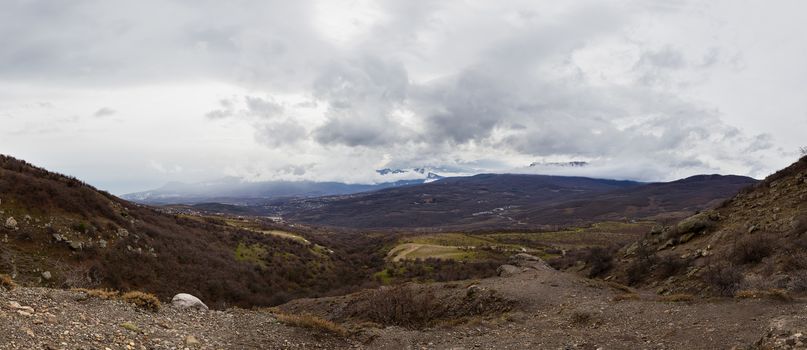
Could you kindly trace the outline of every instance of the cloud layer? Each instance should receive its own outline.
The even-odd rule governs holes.
[[[762,176],[790,160],[798,142],[790,128],[759,128],[758,115],[745,111],[732,98],[750,96],[757,90],[732,83],[731,76],[780,75],[745,39],[744,13],[730,12],[731,3],[619,1],[606,4],[598,1],[553,2],[515,1],[504,4],[483,2],[358,1],[347,4],[324,1],[278,1],[194,2],[146,0],[135,5],[97,0],[69,2],[10,1],[0,13],[0,35],[16,38],[0,47],[0,75],[5,82],[0,91],[0,116],[18,136],[42,131],[45,124],[64,132],[87,135],[93,130],[131,139],[137,131],[141,140],[167,152],[142,152],[141,176],[153,182],[170,179],[191,180],[231,175],[254,179],[304,179],[362,182],[383,181],[374,170],[381,167],[449,167],[459,172],[518,171],[534,161],[586,160],[592,167],[563,170],[587,175],[660,181],[703,172],[729,172]],[[785,90],[786,103],[770,118],[782,118],[780,124],[807,123],[807,106]],[[0,145],[49,163],[59,153],[43,147],[27,148],[8,131]],[[764,19],[780,18],[801,5],[797,2],[758,11]],[[108,170],[92,179],[115,178],[121,174]],[[102,179],[121,191],[137,190]],[[781,80],[788,90],[803,83]],[[51,107],[22,108],[37,103],[48,103]],[[183,156],[192,143],[195,156]],[[95,136],[88,141],[97,144],[105,139]],[[736,94],[725,88],[736,85]]]

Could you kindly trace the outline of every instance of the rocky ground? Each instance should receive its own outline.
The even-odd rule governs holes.
[[[0,291],[0,349],[324,349],[347,348],[351,346],[349,340],[283,325],[270,312],[236,309],[221,311],[200,311],[188,309],[178,309],[166,306],[157,312],[143,310],[121,301],[88,298],[81,292],[36,288],[17,288],[11,291]]]
[[[514,308],[506,313],[475,318],[459,325],[445,323],[425,329],[364,325],[348,320],[344,321],[350,335],[334,335],[318,330],[294,327],[280,322],[274,311],[231,309],[224,311],[198,311],[165,306],[158,312],[145,311],[123,302],[88,298],[84,293],[40,288],[18,288],[0,293],[0,349],[332,349],[351,348],[384,349],[777,349],[806,348],[802,342],[807,341],[807,306],[805,300],[743,299],[691,299],[682,296],[683,301],[666,301],[653,293],[626,291],[624,287],[556,271],[533,262],[508,269],[507,276],[467,282],[475,290],[495,290],[498,295],[514,302]],[[298,300],[281,307],[287,313],[311,312],[327,318],[351,301],[351,296]],[[443,288],[451,293],[469,293],[464,282],[460,287]],[[442,288],[446,285],[434,284],[429,288]]]

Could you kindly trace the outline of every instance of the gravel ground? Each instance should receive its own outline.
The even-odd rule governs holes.
[[[203,311],[175,309],[169,306],[156,312],[144,311],[124,302],[85,297],[85,293],[41,288],[17,288],[11,291],[0,291],[0,349],[331,349],[352,347],[350,343],[337,337],[303,329],[287,326],[278,322],[272,313],[265,311],[234,309],[223,311]]]

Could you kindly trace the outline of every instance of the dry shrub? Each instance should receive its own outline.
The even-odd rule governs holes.
[[[294,315],[282,313],[276,313],[275,316],[280,322],[291,326],[309,329],[322,332],[344,337],[348,335],[348,331],[340,325],[331,321],[310,314]]]
[[[155,312],[160,310],[161,304],[159,300],[155,295],[138,291],[129,291],[131,292],[124,293],[121,297],[122,300],[128,303],[133,304],[138,307]]]
[[[118,298],[120,294],[118,291],[107,289],[91,289],[79,288],[75,288],[70,290],[85,293],[88,297],[92,297],[101,299],[106,300],[113,300]]]
[[[606,284],[610,287],[617,290],[621,291],[625,293],[634,293],[634,291],[629,287],[619,283],[612,281],[606,281]]]
[[[360,321],[368,321],[387,326],[398,326],[415,329],[432,326],[439,322],[455,322],[479,316],[483,316],[507,312],[512,309],[513,302],[500,297],[495,291],[474,286],[468,287],[465,296],[458,296],[455,291],[449,295],[438,295],[431,288],[411,285],[401,285],[390,287],[384,287],[364,293],[346,306],[345,311],[347,318]]]
[[[801,251],[790,251],[786,254],[784,254],[779,257],[780,265],[780,270],[784,272],[790,272],[803,270],[807,269],[807,252]]]
[[[731,265],[709,265],[703,276],[704,281],[708,284],[713,287],[718,294],[724,296],[734,296],[743,281],[743,275],[739,268]]]
[[[807,292],[807,271],[798,271],[790,274],[790,280],[787,287],[791,292],[800,293]]]
[[[592,313],[584,311],[577,310],[571,313],[570,320],[571,324],[578,326],[586,325],[592,321],[594,317]]]
[[[586,262],[591,268],[587,277],[592,278],[600,276],[611,269],[613,267],[614,253],[613,249],[598,247],[590,249],[586,258]]]
[[[12,290],[17,287],[17,285],[9,275],[5,274],[0,274],[0,288],[8,290]]]
[[[766,257],[772,254],[774,250],[773,240],[763,235],[753,235],[744,237],[738,240],[735,245],[731,257],[732,261],[738,264],[755,264],[761,262]]]
[[[639,295],[635,293],[626,293],[622,294],[619,294],[615,296],[614,296],[612,300],[616,302],[622,301],[635,300],[639,300],[641,299]]]
[[[440,302],[431,290],[418,290],[410,286],[396,286],[394,287],[383,287],[369,292],[367,298],[352,304],[350,316],[356,318],[378,323],[384,325],[393,325],[407,327],[417,327],[431,325],[437,320],[443,317],[446,312],[446,305]]]
[[[682,259],[674,255],[668,255],[659,259],[658,264],[656,269],[659,274],[659,278],[663,279],[672,276],[676,275],[684,271],[688,268],[690,263],[689,260]]]
[[[666,302],[689,302],[693,300],[694,300],[694,296],[690,294],[672,294],[670,295],[662,296],[659,301]]]
[[[736,293],[735,298],[742,299],[763,299],[763,298],[787,302],[792,301],[793,299],[786,290],[780,289],[770,289],[766,290],[743,290]]]
[[[640,244],[636,252],[636,258],[626,267],[626,277],[629,285],[634,285],[644,280],[650,273],[658,258],[650,247]]]

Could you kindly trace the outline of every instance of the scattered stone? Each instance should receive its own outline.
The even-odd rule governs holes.
[[[120,325],[123,328],[133,332],[138,333],[140,332],[140,330],[138,326],[130,322],[125,322]]]
[[[184,341],[186,346],[197,346],[201,345],[197,338],[192,335],[190,335],[186,337]]]

